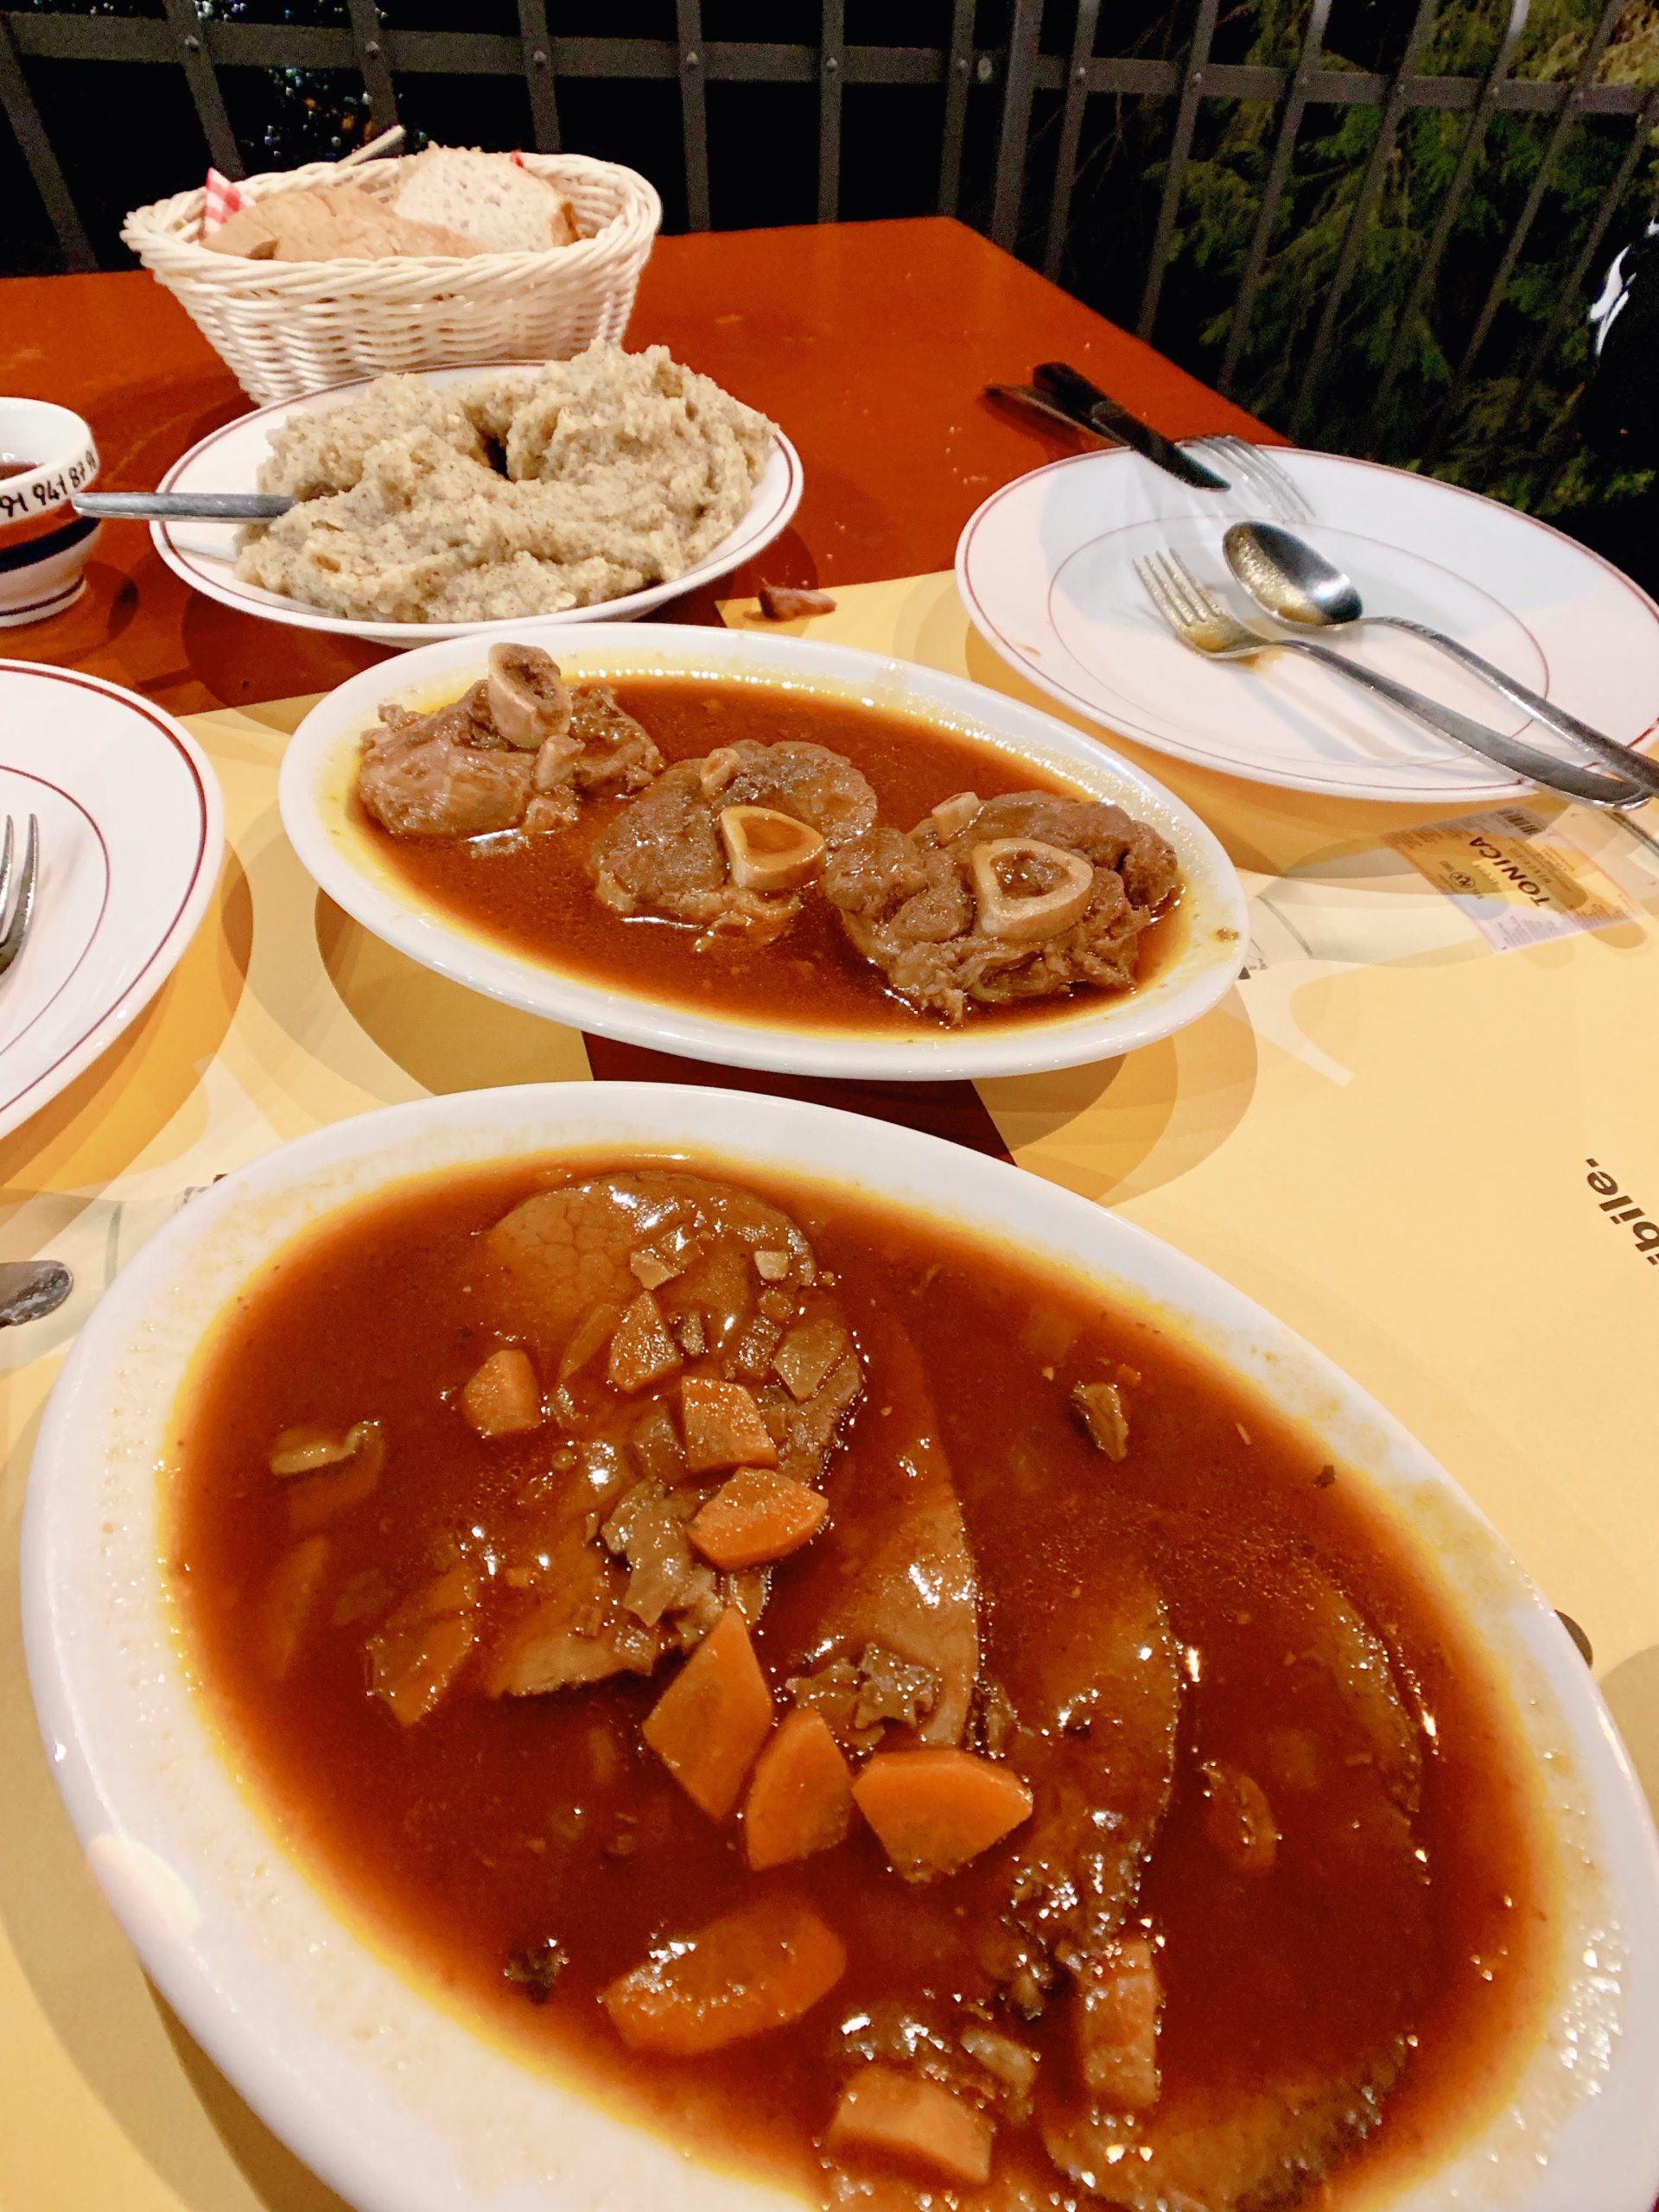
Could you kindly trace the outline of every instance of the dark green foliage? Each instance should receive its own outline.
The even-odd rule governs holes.
[[[1405,338],[1391,390],[1381,388],[1397,328],[1456,171],[1470,125],[1467,114],[1418,107],[1405,115],[1317,383],[1309,435],[1316,442],[1449,475],[1542,511],[1645,489],[1649,477],[1620,476],[1573,451],[1567,421],[1590,360],[1585,311],[1606,261],[1650,208],[1659,163],[1648,149],[1580,297],[1562,298],[1586,236],[1630,143],[1630,119],[1588,118],[1567,137],[1523,254],[1434,454],[1434,426],[1554,126],[1552,118],[1495,111],[1436,274]],[[1320,315],[1381,125],[1376,108],[1309,110],[1234,385],[1238,397],[1272,421],[1290,422]],[[1201,374],[1218,366],[1278,126],[1277,111],[1255,104],[1235,107],[1188,172],[1171,289],[1201,289],[1205,310],[1181,352]],[[1444,0],[1419,67],[1424,75],[1483,77],[1494,63],[1510,10],[1507,0]],[[1512,73],[1560,80],[1577,73],[1597,16],[1597,0],[1536,0]],[[1292,67],[1300,49],[1306,0],[1242,0],[1231,20],[1249,30],[1242,59]],[[1599,68],[1601,79],[1650,87],[1659,80],[1659,14],[1648,0],[1633,0]],[[1325,67],[1357,66],[1328,54]]]

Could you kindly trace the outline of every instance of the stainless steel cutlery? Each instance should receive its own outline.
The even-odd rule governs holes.
[[[1306,655],[1422,722],[1439,734],[1530,781],[1591,804],[1618,810],[1643,804],[1650,793],[1627,774],[1615,775],[1567,761],[1497,731],[1310,639],[1267,632],[1243,623],[1203,584],[1178,554],[1166,548],[1135,563],[1136,574],[1156,609],[1179,640],[1201,656],[1246,662],[1266,652],[1287,651]]]
[[[179,520],[200,519],[226,522],[276,519],[296,503],[291,497],[254,493],[212,493],[108,492],[73,494],[72,504],[80,514],[102,518]]]
[[[1430,626],[1404,617],[1365,613],[1359,592],[1345,574],[1293,532],[1273,523],[1234,524],[1223,536],[1223,553],[1237,581],[1271,616],[1300,627],[1346,632],[1363,626],[1391,628],[1428,642],[1487,683],[1503,696],[1617,774],[1642,786],[1649,796],[1659,794],[1659,763],[1630,749],[1533,690],[1455,639]]]
[[[16,826],[10,816],[6,817],[3,841],[0,844],[0,978],[4,976],[20,957],[32,925],[39,861],[39,832],[37,817],[31,813],[28,818],[28,833],[21,865],[16,867]]]

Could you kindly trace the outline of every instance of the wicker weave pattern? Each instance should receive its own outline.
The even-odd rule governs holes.
[[[254,401],[267,404],[375,373],[496,361],[568,358],[596,338],[621,339],[663,211],[656,190],[633,170],[582,156],[524,155],[524,166],[556,186],[574,207],[581,236],[575,244],[537,254],[480,254],[458,260],[416,257],[284,264],[251,262],[211,251],[198,241],[205,192],[200,188],[132,212],[123,228],[123,240],[178,299]],[[247,181],[239,188],[246,198],[338,177],[336,164],[325,162]],[[396,189],[402,164],[387,158],[355,169],[353,183],[387,198]]]

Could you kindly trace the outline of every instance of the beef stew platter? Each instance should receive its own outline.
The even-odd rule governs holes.
[[[1133,2212],[1250,2212],[1338,2203],[1402,2145],[1417,2156],[1478,2126],[1535,2040],[1560,1919],[1530,1763],[1480,1650],[1346,1467],[1177,1331],[1010,1247],[817,1179],[635,1151],[449,1167],[332,1212],[256,1273],[207,1336],[177,1404],[165,1554],[188,1658],[232,1758],[284,1840],[416,1977],[533,2063],[571,2074],[692,2152],[766,2173],[823,2206],[1122,2206]]]
[[[379,936],[454,979],[587,1030],[741,1065],[841,1076],[973,1075],[1084,1064],[1168,1034],[1213,1006],[1237,976],[1246,921],[1237,881],[1215,840],[1175,798],[1077,733],[978,686],[845,648],[743,632],[606,632],[601,645],[533,633],[510,645],[432,647],[397,670],[353,677],[308,716],[283,764],[282,812],[291,842],[321,887]]]
[[[422,897],[535,957],[571,969],[603,986],[723,1007],[775,1026],[888,1030],[1031,1018],[1085,993],[1131,991],[1177,922],[1181,886],[1175,854],[1160,833],[1116,807],[1067,789],[912,716],[804,691],[672,676],[565,685],[556,662],[539,646],[493,646],[486,676],[428,714],[390,702],[364,738],[355,804],[386,862]]]

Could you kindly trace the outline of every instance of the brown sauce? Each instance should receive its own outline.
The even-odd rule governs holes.
[[[0,455],[0,480],[11,478],[32,472],[38,465],[34,462]]]
[[[1020,1650],[1087,1605],[1103,1563],[1133,1550],[1163,1589],[1187,1666],[1176,1784],[1139,1903],[1160,1935],[1166,1999],[1160,2039],[1166,2106],[1219,2084],[1240,2098],[1291,2071],[1332,2078],[1378,2037],[1412,2039],[1375,2145],[1442,2141],[1476,2122],[1532,2029],[1548,1935],[1548,1887],[1511,1727],[1462,1636],[1346,1472],[1193,1350],[1069,1279],[889,1207],[741,1177],[804,1225],[855,1332],[868,1386],[825,1484],[832,1515],[907,1417],[908,1340],[927,1379],[982,1583],[987,1671],[1015,1670]],[[250,1613],[289,1541],[281,1487],[265,1470],[272,1438],[296,1423],[385,1425],[388,1477],[378,1502],[338,1521],[322,1616],[353,1577],[417,1575],[457,1526],[480,1526],[549,1459],[546,1433],[483,1442],[449,1403],[493,1341],[473,1320],[480,1233],[532,1192],[607,1169],[605,1161],[522,1163],[412,1185],[330,1221],[269,1267],[223,1316],[180,1407],[170,1561],[188,1654],[235,1761],[283,1839],[424,1984],[524,2056],[613,2094],[684,2146],[821,2191],[823,2132],[863,2018],[952,1998],[976,1923],[995,1910],[1001,1847],[946,1881],[906,1885],[858,1823],[840,1847],[764,1876],[748,1872],[734,1834],[696,1811],[639,1740],[639,1725],[675,1666],[551,1696],[493,1700],[458,1689],[416,1726],[401,1729],[366,1694],[362,1624],[321,1627],[280,1687],[259,1671]],[[1273,1875],[1246,1882],[1219,1863],[1207,1833],[1199,1758],[1258,1767],[1291,1662],[1260,1626],[1276,1581],[1311,1549],[1382,1636],[1414,1714],[1433,1716],[1415,1834],[1427,1867],[1427,1940],[1402,1945],[1388,1878],[1358,1851],[1325,1863],[1298,1853],[1296,1802],[1274,1801],[1285,1840]],[[799,2023],[695,2061],[633,2056],[612,2033],[596,1993],[664,1939],[699,1928],[766,1885],[808,1899],[848,1947],[845,1979]],[[753,1643],[779,1700],[835,1560],[822,1540],[780,1566]],[[1132,1363],[1128,1457],[1105,1460],[1066,1409],[1070,1379]],[[1032,2128],[1002,2125],[992,2186],[948,2201],[1002,2207],[1022,2177],[1043,2203],[1074,2203]],[[531,2004],[504,1967],[551,1938],[568,1961],[545,2002]],[[1020,2033],[1058,2079],[1071,2063],[1063,2018],[1052,2012]],[[1274,2204],[1344,2202],[1317,2178]],[[1371,2152],[1338,2159],[1333,2191]],[[882,2206],[940,2203],[906,2190]]]
[[[392,837],[351,800],[351,817],[390,869],[422,900],[518,953],[594,986],[654,997],[694,1011],[799,1030],[857,1029],[893,1038],[947,1034],[944,1025],[906,1003],[851,947],[836,913],[823,898],[809,895],[791,927],[770,946],[721,935],[700,949],[697,926],[647,915],[618,916],[594,900],[586,855],[626,800],[590,801],[572,829],[552,836],[512,840]],[[670,765],[740,741],[810,741],[849,758],[875,789],[881,820],[910,829],[942,800],[969,789],[985,799],[1031,789],[1087,798],[1090,794],[920,719],[817,694],[716,680],[650,677],[615,680],[618,702],[647,728]],[[972,1007],[967,1020],[974,1029],[1051,1020],[1105,997],[1094,990],[1007,1007]],[[1146,983],[1178,946],[1183,918],[1178,903],[1156,918],[1141,938],[1137,983]]]

